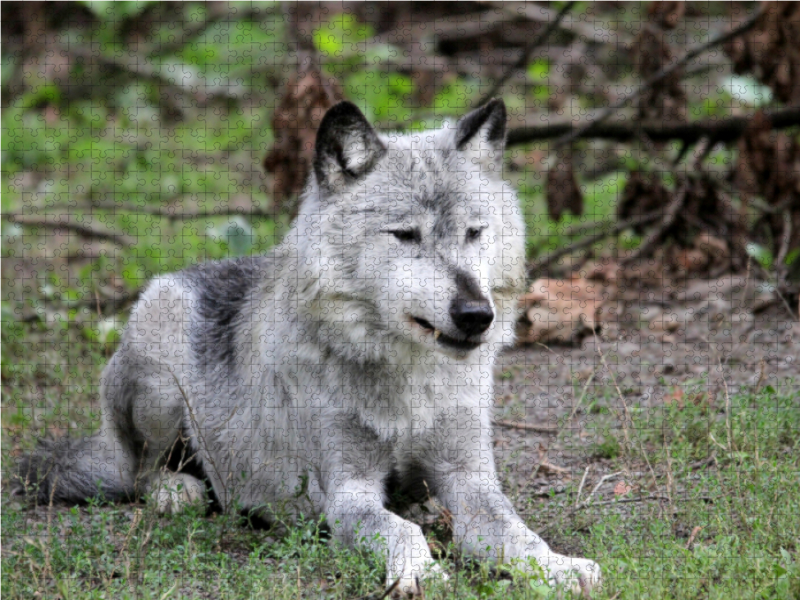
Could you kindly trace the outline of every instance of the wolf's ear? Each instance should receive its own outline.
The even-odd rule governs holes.
[[[501,164],[505,147],[506,125],[507,114],[505,105],[502,99],[493,99],[485,105],[467,114],[458,121],[456,127],[456,149],[460,151],[466,151],[473,155],[483,166],[497,167]]]
[[[354,104],[345,101],[337,104],[327,111],[320,125],[316,139],[314,165],[315,175],[320,186],[332,192],[339,191],[368,173],[385,153],[386,148],[362,113]]]

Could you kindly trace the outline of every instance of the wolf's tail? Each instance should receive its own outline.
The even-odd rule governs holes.
[[[135,478],[129,462],[133,457],[123,451],[106,435],[101,433],[93,436],[41,441],[37,450],[21,459],[18,464],[11,483],[11,494],[30,498],[39,504],[60,503],[84,503],[91,499],[96,498],[106,501],[115,501],[135,498]]]

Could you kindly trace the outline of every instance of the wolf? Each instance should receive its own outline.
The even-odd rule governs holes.
[[[421,594],[421,578],[447,575],[433,559],[421,528],[386,508],[393,490],[433,496],[452,516],[453,539],[462,552],[490,562],[517,559],[534,574],[544,572],[549,582],[585,591],[600,585],[600,568],[593,561],[559,555],[526,526],[500,488],[491,443],[493,367],[499,351],[514,340],[517,297],[524,285],[524,226],[516,194],[501,175],[507,120],[504,102],[496,99],[437,130],[402,134],[379,134],[354,104],[342,101],[327,111],[316,137],[313,171],[302,196],[300,212],[283,241],[265,256],[204,263],[152,280],[135,305],[120,344],[101,376],[102,424],[96,435],[47,443],[19,464],[18,484],[42,502],[81,502],[96,496],[115,502],[151,496],[161,512],[172,512],[210,491],[222,506],[273,516],[278,510],[325,516],[333,537],[350,546],[363,541],[385,557],[387,583],[408,594]],[[200,472],[186,472],[187,456]]]

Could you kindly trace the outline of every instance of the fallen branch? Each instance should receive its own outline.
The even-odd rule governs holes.
[[[23,216],[15,214],[8,214],[4,216],[8,221],[25,227],[40,227],[54,229],[62,229],[76,233],[84,237],[107,241],[123,246],[130,246],[134,244],[133,240],[126,236],[107,231],[94,229],[88,226],[72,222],[64,221],[54,221]]]
[[[209,210],[190,210],[179,207],[166,207],[142,205],[131,203],[101,202],[89,204],[59,204],[46,207],[47,210],[57,209],[62,210],[71,210],[90,211],[95,210],[128,212],[136,214],[144,214],[163,217],[175,220],[185,220],[214,217],[227,216],[260,217],[270,217],[275,216],[267,211],[259,208],[242,209],[238,208],[219,207]]]
[[[706,43],[688,52],[679,60],[663,68],[634,91],[620,99],[609,107],[601,111],[599,115],[587,123],[557,140],[554,146],[559,147],[567,144],[581,137],[607,119],[617,111],[630,102],[636,99],[655,85],[669,76],[692,60],[714,47],[721,45],[751,29],[766,11],[765,4],[753,17],[740,26],[727,33],[717,36]]]
[[[715,143],[728,143],[738,140],[753,119],[753,115],[732,117],[725,119],[713,119],[684,123],[655,122],[598,124],[594,121],[577,125],[572,122],[561,122],[539,126],[516,128],[509,131],[507,143],[509,147],[539,141],[569,137],[571,141],[578,138],[587,139],[603,139],[624,142],[637,139],[643,134],[654,142],[664,142],[677,139],[688,145],[697,143],[704,138],[708,138]],[[791,106],[786,108],[768,112],[764,115],[772,128],[778,130],[800,125],[800,106]]]
[[[519,59],[505,71],[501,77],[494,82],[492,86],[473,106],[478,107],[482,106],[494,97],[513,75],[514,72],[524,67],[528,62],[533,51],[545,43],[555,29],[557,29],[564,18],[571,10],[577,2],[571,1],[566,3],[562,9],[541,33],[525,46]]]
[[[592,23],[581,21],[577,19],[571,19],[560,24],[560,29],[579,39],[592,43],[609,45],[613,47],[626,46],[631,43],[631,37],[624,31],[615,31],[605,28],[596,28]],[[524,18],[531,21],[540,22],[550,22],[555,18],[556,12],[542,5],[523,1],[501,3],[489,1],[477,2],[485,6],[500,9],[512,19]]]
[[[493,424],[500,427],[530,431],[541,433],[555,434],[558,433],[558,428],[543,426],[538,426],[525,423],[521,423],[505,420],[494,420]]]
[[[590,246],[601,240],[621,232],[628,228],[649,223],[655,221],[662,215],[662,211],[657,211],[642,215],[637,216],[620,222],[612,228],[604,230],[596,234],[580,240],[563,248],[557,250],[549,254],[540,260],[533,262],[528,268],[528,277],[531,279],[538,277],[540,272],[554,262],[574,252]]]
[[[383,600],[390,596],[396,589],[399,585],[402,577],[398,577],[384,592],[377,600]]]
[[[547,449],[539,442],[539,461],[536,472],[542,471],[564,476],[571,477],[571,470],[567,468],[555,465],[547,459]]]

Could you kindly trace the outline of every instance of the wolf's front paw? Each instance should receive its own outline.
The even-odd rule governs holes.
[[[598,564],[590,560],[550,554],[546,562],[542,559],[540,562],[549,576],[549,583],[554,586],[560,585],[576,594],[582,594],[587,597],[591,591],[600,587],[601,583],[601,572]]]
[[[412,568],[409,572],[401,574],[399,577],[392,578],[391,576],[387,578],[387,587],[393,587],[391,594],[393,598],[399,598],[411,596],[423,596],[423,581],[437,578],[443,581],[447,581],[449,577],[441,567],[441,566],[432,562],[417,568]]]

